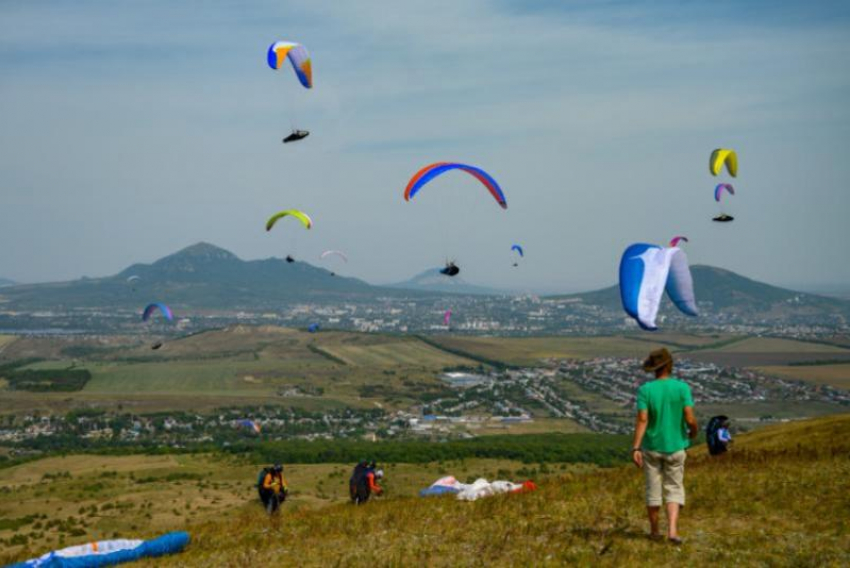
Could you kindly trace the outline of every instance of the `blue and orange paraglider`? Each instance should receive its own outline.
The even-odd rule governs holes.
[[[495,179],[482,169],[465,164],[448,162],[438,162],[429,165],[421,169],[411,178],[406,187],[404,193],[404,197],[406,201],[411,200],[420,190],[424,186],[437,177],[451,170],[460,170],[469,174],[474,177],[485,186],[492,196],[503,209],[507,209],[507,203],[504,193]]]
[[[157,302],[158,303],[152,303],[146,306],[142,314],[142,321],[148,321],[155,311],[159,310],[165,318],[169,321],[173,321],[173,314],[170,308],[166,304]]]
[[[304,87],[310,89],[313,85],[311,60],[306,48],[302,45],[297,43],[285,41],[277,41],[270,46],[267,53],[267,60],[269,67],[275,70],[279,70],[283,64],[284,59],[289,59],[294,70],[299,80]]]

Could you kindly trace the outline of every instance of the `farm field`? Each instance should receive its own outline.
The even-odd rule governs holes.
[[[758,370],[770,375],[800,380],[850,390],[850,362],[841,364],[809,365],[781,366],[770,366],[758,367]]]
[[[543,359],[551,357],[585,359],[603,356],[626,357],[644,357],[649,350],[656,348],[646,342],[622,336],[581,338],[569,337],[512,338],[466,337],[451,337],[442,336],[431,338],[433,342],[449,349],[512,365],[536,365]],[[653,343],[656,347],[666,345],[662,342]]]

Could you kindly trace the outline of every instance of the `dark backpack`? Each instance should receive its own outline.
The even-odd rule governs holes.
[[[729,417],[722,415],[711,417],[706,428],[706,439],[710,455],[719,455],[726,452],[728,448],[728,444],[720,440],[718,436],[718,431],[725,426],[728,425]]]
[[[263,485],[266,475],[272,473],[273,469],[270,467],[264,467],[260,472],[258,476],[257,483],[257,487],[260,492],[262,491]]]

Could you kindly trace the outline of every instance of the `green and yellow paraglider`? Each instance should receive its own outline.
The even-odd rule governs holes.
[[[281,211],[271,216],[266,223],[266,231],[270,231],[280,219],[290,216],[300,221],[306,229],[311,229],[313,224],[312,219],[303,211],[292,209]]]

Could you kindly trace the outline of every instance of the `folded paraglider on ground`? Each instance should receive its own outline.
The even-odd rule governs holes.
[[[429,487],[420,491],[421,497],[455,494],[458,500],[473,501],[485,497],[507,493],[519,493],[533,491],[537,489],[533,481],[526,481],[522,483],[517,483],[500,480],[491,482],[481,477],[471,484],[460,483],[454,476],[447,476],[436,481]]]

